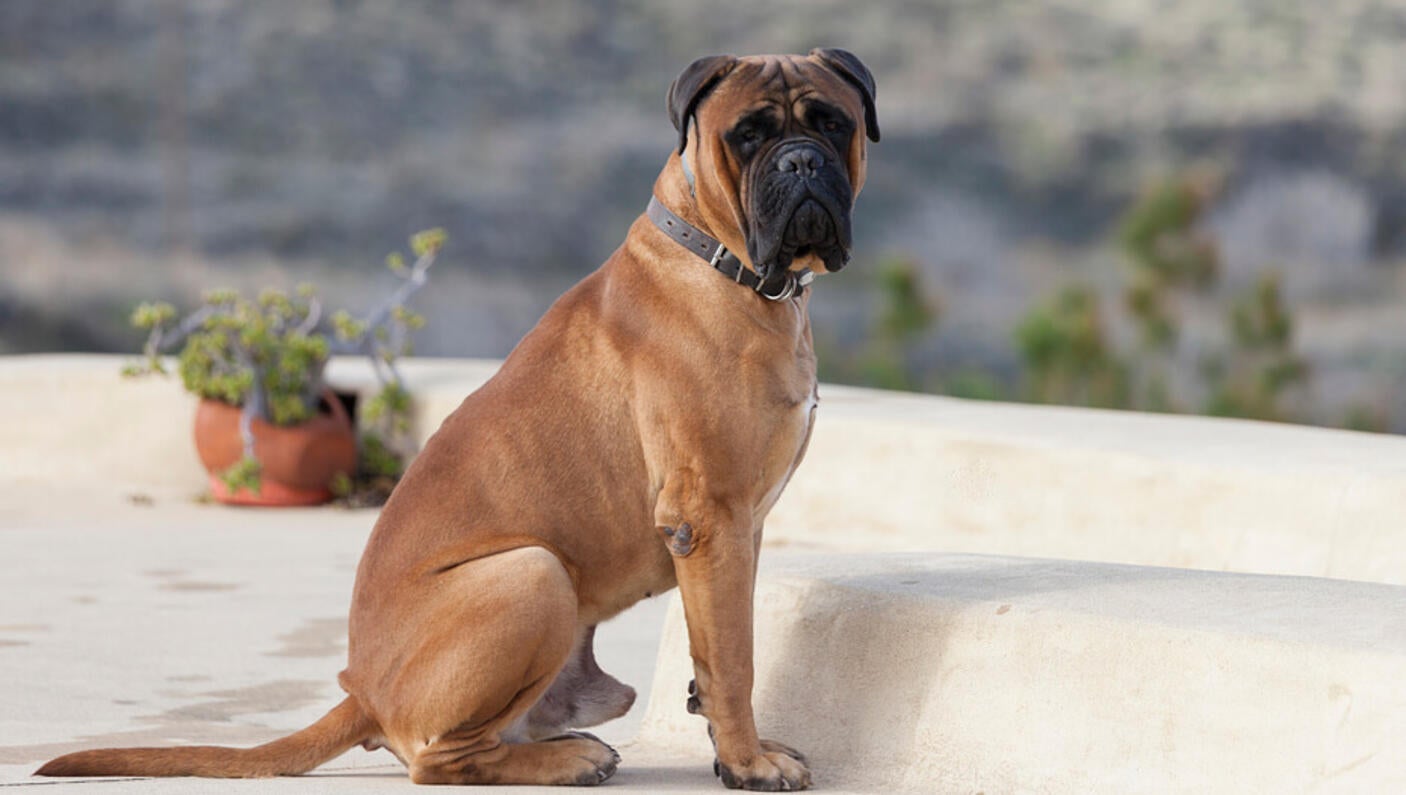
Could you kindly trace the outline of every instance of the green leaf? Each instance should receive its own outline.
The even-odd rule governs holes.
[[[131,324],[137,328],[148,329],[164,325],[174,319],[176,315],[176,310],[171,304],[163,302],[144,302],[135,308],[130,318]]]
[[[255,458],[245,457],[218,475],[225,486],[232,494],[245,488],[257,495],[261,490],[261,484],[262,466]]]
[[[413,253],[418,257],[436,254],[442,247],[447,240],[447,234],[443,228],[433,228],[418,232],[412,235],[409,242]]]

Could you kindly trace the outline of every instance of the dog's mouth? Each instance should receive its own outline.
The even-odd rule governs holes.
[[[814,198],[807,198],[797,206],[786,224],[781,237],[781,245],[774,257],[773,267],[783,270],[790,269],[794,262],[813,256],[819,258],[828,272],[837,271],[845,265],[850,257],[847,248],[841,241],[840,223],[822,203]]]
[[[849,210],[852,200],[847,174],[830,159],[823,165],[804,175],[766,165],[776,161],[777,155],[765,160],[753,182],[749,217],[748,252],[759,276],[765,279],[808,260],[818,259],[828,273],[838,271],[848,263],[851,243]]]

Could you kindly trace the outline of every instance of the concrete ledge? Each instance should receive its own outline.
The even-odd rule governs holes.
[[[0,519],[12,526],[62,526],[97,509],[116,523],[140,522],[148,505],[185,511],[206,488],[206,476],[196,456],[191,435],[196,399],[184,391],[178,377],[122,378],[121,365],[137,357],[102,355],[40,355],[0,357],[0,504]],[[418,359],[403,363],[403,374],[415,398],[412,423],[422,443],[460,402],[498,370],[498,361]],[[373,374],[363,359],[338,360],[329,367],[328,381],[335,389],[369,395],[378,388]],[[133,498],[141,504],[133,511]]]
[[[1406,784],[1406,590],[1387,586],[1296,578],[1220,574],[1153,568],[967,556],[877,555],[869,556],[785,556],[783,563],[767,562],[757,590],[755,703],[761,731],[809,754],[818,788],[926,792],[1403,792]],[[681,609],[675,604],[667,621],[640,743],[693,755],[709,753],[704,721],[684,711],[686,682],[692,677]]]
[[[981,402],[822,385],[820,414],[807,457],[768,521],[767,540],[773,546],[864,551],[915,549],[987,553],[1406,583],[1406,438],[1252,422]],[[117,522],[138,521],[127,505],[132,494],[152,498],[164,505],[186,504],[205,487],[189,438],[194,402],[174,379],[120,379],[121,356],[0,356],[0,518],[24,525],[47,525],[100,506]],[[416,432],[424,440],[463,398],[497,371],[497,361],[411,360],[403,368],[415,399]],[[337,360],[328,375],[338,388],[370,392],[375,382],[364,362]]]
[[[1092,560],[1134,564],[1327,577],[1406,584],[1406,437],[1234,420],[969,401],[823,385],[819,418],[807,457],[767,522],[769,538],[822,548],[845,546],[865,551],[917,549]]]

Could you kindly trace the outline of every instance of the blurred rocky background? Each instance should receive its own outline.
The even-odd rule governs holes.
[[[662,104],[669,81],[697,55],[849,48],[876,73],[884,141],[871,147],[870,178],[856,215],[856,262],[815,290],[815,326],[827,378],[971,396],[1228,414],[1406,431],[1406,2],[1351,0],[1315,4],[1269,0],[1091,0],[1087,2],[713,2],[597,0],[591,2],[298,0],[7,0],[0,2],[0,351],[136,351],[141,336],[125,320],[141,298],[193,304],[203,289],[315,282],[336,304],[357,308],[384,292],[383,255],[421,227],[444,226],[451,241],[417,307],[429,317],[417,351],[429,355],[502,356],[560,292],[606,257],[643,206],[673,138]]]

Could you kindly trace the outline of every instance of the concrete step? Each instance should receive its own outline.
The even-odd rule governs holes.
[[[935,793],[1164,793],[1406,792],[1406,588],[1339,581],[997,557],[908,555],[785,556],[764,566],[756,597],[755,703],[761,733],[808,753],[818,788]],[[684,710],[686,686],[692,674],[681,607],[675,603],[667,619],[640,744],[695,755],[709,751],[704,720]]]

